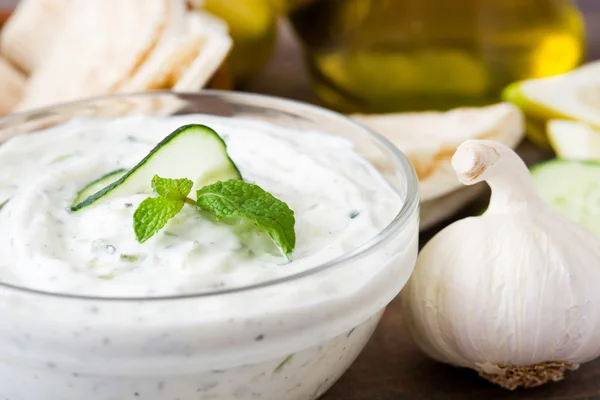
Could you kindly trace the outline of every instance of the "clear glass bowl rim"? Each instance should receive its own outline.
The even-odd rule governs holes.
[[[45,296],[57,298],[103,302],[153,302],[169,300],[175,300],[196,299],[237,293],[254,290],[281,284],[317,274],[323,271],[337,267],[378,249],[382,243],[402,230],[414,213],[418,212],[419,198],[419,185],[416,173],[408,159],[400,150],[387,139],[378,133],[342,114],[319,106],[300,101],[267,95],[244,92],[217,90],[203,90],[196,92],[177,92],[156,90],[148,92],[117,94],[102,96],[97,96],[36,109],[12,114],[0,118],[0,123],[4,123],[14,119],[22,119],[28,116],[42,115],[49,112],[56,112],[62,109],[68,110],[73,107],[79,107],[99,101],[108,101],[114,99],[148,97],[165,95],[174,96],[180,96],[187,101],[207,96],[212,97],[229,104],[235,104],[236,100],[252,104],[252,99],[273,103],[273,109],[257,106],[272,111],[279,111],[276,105],[295,107],[303,113],[298,115],[303,116],[309,113],[315,115],[319,114],[325,117],[355,126],[383,146],[401,166],[401,172],[405,177],[407,186],[405,202],[392,221],[382,230],[377,235],[350,252],[301,272],[280,278],[245,286],[203,293],[189,293],[178,295],[147,297],[107,297],[53,292],[41,290],[0,282],[0,289],[6,289],[20,292],[24,294]]]

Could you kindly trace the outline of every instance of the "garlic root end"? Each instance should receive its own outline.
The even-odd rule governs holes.
[[[502,372],[498,374],[488,373],[480,370],[478,372],[481,377],[506,389],[513,390],[519,387],[530,388],[539,386],[551,381],[556,382],[564,379],[565,372],[571,370],[575,370],[580,366],[569,362],[551,361],[538,364],[526,366],[515,366],[497,365]]]
[[[466,185],[471,185],[482,181],[481,176],[489,167],[493,166],[500,157],[499,152],[492,146],[487,145],[485,141],[469,140],[460,145],[452,158],[452,165],[455,170],[458,177],[461,182]]]

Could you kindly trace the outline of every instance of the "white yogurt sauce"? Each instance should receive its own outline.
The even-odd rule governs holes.
[[[267,281],[306,270],[342,255],[368,241],[389,224],[402,205],[400,197],[388,185],[375,168],[355,152],[351,143],[341,138],[318,132],[289,130],[263,122],[201,115],[187,115],[174,117],[129,117],[116,120],[82,119],[43,131],[14,138],[0,146],[0,203],[10,200],[0,211],[0,281],[47,291],[104,296],[151,296],[206,292]],[[113,170],[133,167],[164,137],[180,126],[189,123],[202,123],[216,130],[227,143],[229,155],[239,168],[245,180],[257,184],[288,204],[295,213],[297,244],[288,264],[267,235],[257,230],[215,221],[188,206],[161,231],[144,244],[137,243],[132,227],[132,215],[139,203],[150,194],[142,194],[102,201],[77,213],[70,213],[68,209],[78,191],[88,183]]]
[[[17,137],[0,146],[0,201],[11,199],[0,211],[0,281],[55,292],[109,296],[150,296],[204,292],[248,285],[294,274],[331,260],[365,243],[391,222],[404,201],[366,160],[360,157],[349,142],[324,133],[288,130],[264,122],[196,115],[165,118],[131,117],[115,120],[78,120],[38,133]],[[371,249],[343,263],[311,275],[254,290],[181,299],[149,299],[145,300],[83,299],[44,295],[0,286],[0,397],[12,400],[136,400],[231,400],[235,399],[312,400],[321,395],[345,371],[366,344],[388,303],[404,286],[414,266],[417,254],[418,208],[412,202],[409,216]],[[108,171],[132,167],[167,134],[186,123],[203,123],[215,129],[227,142],[229,154],[247,181],[254,182],[287,203],[295,211],[297,244],[287,265],[266,234],[214,221],[189,207],[144,245],[135,241],[131,215],[147,194],[104,201],[75,214],[67,211],[78,190]]]

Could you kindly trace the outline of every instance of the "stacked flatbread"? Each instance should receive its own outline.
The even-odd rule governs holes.
[[[227,26],[223,21],[205,12],[188,9],[186,0],[84,0],[22,0],[4,28],[0,36],[0,85],[11,87],[10,94],[0,94],[0,114],[30,109],[87,97],[117,93],[167,89],[178,91],[191,91],[203,88],[223,63],[232,45]]]
[[[9,114],[24,94],[26,83],[26,77],[12,65],[3,57],[0,56],[0,116]]]
[[[500,103],[494,105],[478,108],[460,108],[445,112],[431,112],[370,115],[352,115],[354,119],[384,136],[405,153],[413,166],[419,179],[421,207],[421,226],[425,228],[454,213],[471,198],[477,195],[484,186],[465,188],[458,180],[450,163],[452,157],[458,145],[469,139],[486,139],[495,140],[514,148],[521,142],[524,136],[524,119],[520,109],[509,103]]]

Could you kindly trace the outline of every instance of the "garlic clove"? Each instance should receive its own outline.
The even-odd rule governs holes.
[[[488,209],[493,209],[507,202],[512,203],[517,201],[533,203],[543,203],[535,191],[535,185],[526,165],[520,157],[510,148],[494,141],[486,140],[469,140],[460,145],[452,158],[452,165],[459,180],[465,185],[472,185],[486,180],[492,189],[492,196]]]
[[[429,356],[441,362],[474,369],[483,377],[506,388],[531,387],[562,379],[565,373],[600,355],[600,292],[596,289],[600,281],[600,242],[590,233],[553,210],[538,197],[527,167],[514,151],[498,142],[483,140],[470,140],[460,145],[452,159],[452,164],[461,182],[470,185],[485,180],[493,190],[489,208],[482,216],[462,219],[445,228],[427,243],[419,255],[416,267],[401,295],[407,325],[415,342]]]

